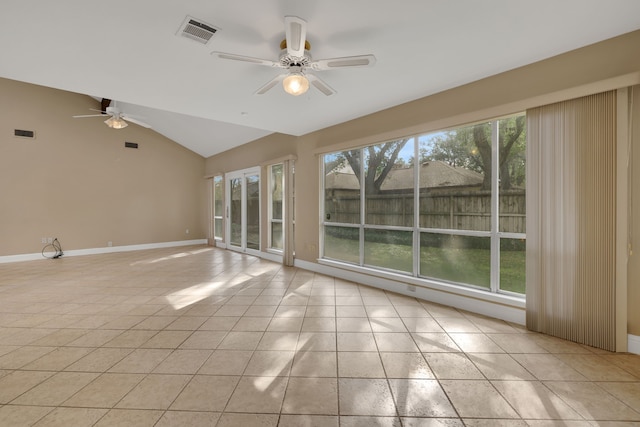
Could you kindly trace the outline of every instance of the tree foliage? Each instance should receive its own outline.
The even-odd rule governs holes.
[[[349,165],[362,186],[363,180],[361,176],[362,170],[361,163],[363,159],[361,153],[364,153],[365,160],[364,171],[364,187],[367,194],[376,194],[380,193],[382,184],[395,165],[405,163],[399,156],[400,152],[405,146],[409,139],[401,139],[366,147],[362,150],[358,149],[341,152],[330,162],[326,164],[325,170],[329,171],[336,170],[344,166],[346,161]]]
[[[462,167],[484,174],[482,189],[490,190],[492,177],[491,170],[492,153],[491,146],[491,126],[489,122],[444,132],[430,139],[428,144],[420,145],[420,161],[443,161],[455,167]],[[498,140],[499,146],[499,160],[500,188],[506,190],[516,187],[522,187],[525,183],[525,154],[526,142],[525,115],[520,115],[500,120]]]
[[[482,189],[491,190],[492,168],[491,123],[482,123],[470,126],[443,132],[428,138],[420,138],[419,153],[420,164],[429,161],[443,161],[450,165],[475,171],[483,175]],[[413,156],[406,160],[399,155],[410,139],[398,139],[381,144],[369,146],[362,149],[351,150],[338,153],[331,159],[326,161],[325,168],[327,172],[338,170],[348,164],[367,194],[380,194],[382,184],[394,167],[401,167],[415,164]],[[498,134],[500,188],[505,190],[525,186],[526,120],[524,114],[499,120]],[[364,177],[360,176],[364,168]]]

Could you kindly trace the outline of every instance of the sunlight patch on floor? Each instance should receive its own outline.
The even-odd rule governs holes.
[[[130,264],[130,266],[155,264],[160,262],[172,260],[182,258],[193,255],[196,255],[208,252],[212,250],[212,248],[205,248],[191,251],[186,251],[178,253],[165,256],[159,258],[137,261]]]
[[[165,296],[166,301],[176,310],[178,310],[203,300],[214,294],[215,291],[226,287],[229,285],[224,282],[208,282],[204,283],[200,283]]]

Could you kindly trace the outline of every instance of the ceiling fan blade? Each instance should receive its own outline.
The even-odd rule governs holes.
[[[123,114],[120,117],[126,121],[133,123],[145,128],[151,128],[151,125],[127,115]]]
[[[320,78],[312,74],[305,74],[311,85],[312,85],[326,96],[331,96],[337,92],[327,84]]]
[[[274,67],[278,67],[282,68],[282,65],[278,62],[274,62],[274,61],[257,58],[239,55],[229,53],[221,52],[212,52],[211,55],[216,56],[222,59],[232,60],[251,63],[259,65]]]
[[[370,55],[364,55],[345,57],[334,58],[317,60],[312,62],[309,67],[315,70],[326,70],[338,68],[363,67],[375,65],[376,59],[374,55],[368,54]]]
[[[285,16],[285,27],[287,50],[289,55],[295,57],[303,57],[304,55],[306,36],[306,30],[307,22],[299,17],[293,16]]]
[[[78,118],[95,117],[101,117],[108,116],[105,114],[96,114],[94,115],[81,115],[71,116],[74,118]]]
[[[265,93],[271,89],[279,83],[283,81],[286,76],[286,74],[280,74],[271,80],[256,91],[255,94],[260,95],[264,94]]]

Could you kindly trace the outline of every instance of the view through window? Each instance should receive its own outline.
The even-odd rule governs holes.
[[[213,198],[214,202],[213,207],[214,233],[214,238],[218,240],[223,239],[223,219],[224,213],[223,190],[223,176],[215,176],[213,179]]]
[[[280,251],[283,250],[283,190],[284,186],[283,163],[269,165],[269,183],[270,187],[269,196],[269,248]]]
[[[505,118],[444,131],[395,140],[354,150],[332,153],[324,155],[323,257],[362,266],[446,282],[484,288],[493,292],[525,293],[525,262],[526,216],[525,193],[526,139],[525,116],[521,114]]]

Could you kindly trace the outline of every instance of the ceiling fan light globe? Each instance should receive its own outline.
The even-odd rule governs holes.
[[[120,119],[114,124],[113,128],[116,129],[122,129],[128,126],[128,125],[124,120]]]
[[[129,125],[124,120],[118,117],[118,118],[112,116],[104,122],[109,127],[115,129],[121,129],[126,127]]]
[[[283,80],[283,87],[286,92],[292,95],[297,96],[303,94],[308,91],[309,87],[309,81],[303,74],[299,73],[292,73]]]

